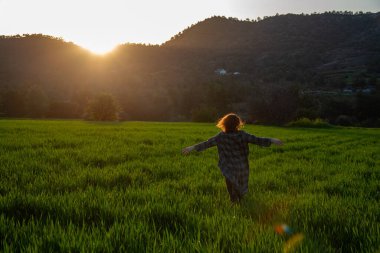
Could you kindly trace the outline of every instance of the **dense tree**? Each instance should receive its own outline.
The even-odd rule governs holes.
[[[2,111],[4,116],[9,117],[21,117],[26,116],[25,103],[25,93],[20,90],[12,89],[8,89],[2,92],[2,104],[3,108]]]
[[[255,92],[255,97],[251,101],[249,105],[251,114],[254,115],[254,120],[257,120],[261,122],[275,123],[277,124],[286,123],[296,118],[297,112],[299,108],[300,99],[299,94],[299,89],[297,85],[289,84],[284,83],[283,86],[280,86],[263,89],[259,87],[256,87]]]
[[[65,101],[67,102],[54,101],[56,102],[50,102],[48,111],[47,116],[53,118],[80,118],[82,115],[81,111],[82,111],[77,104],[71,102]]]
[[[218,110],[214,107],[213,107],[206,105],[201,105],[198,107],[193,109],[191,113],[191,120],[195,122],[215,122],[218,116]]]
[[[357,117],[361,120],[369,120],[374,122],[379,119],[380,119],[380,93],[378,90],[376,93],[369,95],[364,95],[360,93],[358,93],[357,97],[357,101],[355,110]]]
[[[86,111],[86,119],[100,121],[114,121],[119,119],[119,115],[120,109],[118,104],[115,99],[112,95],[105,93],[103,93],[98,95],[91,100],[89,102]]]
[[[42,117],[46,116],[48,110],[49,104],[48,98],[46,94],[43,89],[39,86],[33,85],[27,91],[25,101],[26,111],[28,116],[33,117]]]

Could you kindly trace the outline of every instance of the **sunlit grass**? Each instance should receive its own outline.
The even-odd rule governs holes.
[[[380,131],[376,129],[300,129],[253,126],[246,126],[245,130],[259,136],[275,137],[284,140],[286,146],[265,148],[251,146],[250,163],[251,168],[249,192],[241,205],[235,206],[230,205],[224,181],[217,167],[217,150],[213,149],[183,157],[180,152],[181,148],[206,139],[219,131],[211,124],[126,122],[122,123],[92,123],[76,121],[57,121],[1,120],[0,128],[0,251],[101,252],[135,252],[148,251],[171,252],[217,251],[282,252],[284,243],[288,238],[274,233],[273,225],[286,222],[294,231],[305,235],[297,250],[301,252],[374,252],[380,248],[380,165]]]

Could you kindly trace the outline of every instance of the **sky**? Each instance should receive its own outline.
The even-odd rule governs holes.
[[[331,11],[347,11],[380,12],[380,0],[0,0],[0,35],[8,35],[40,33],[62,38],[66,41],[70,41],[95,53],[104,53],[111,50],[119,44],[128,42],[133,43],[158,44],[163,43],[179,32],[191,25],[215,15],[245,19],[255,19],[259,17],[290,13],[307,13]]]

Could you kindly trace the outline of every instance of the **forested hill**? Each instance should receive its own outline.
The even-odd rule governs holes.
[[[169,120],[210,119],[223,112],[233,110],[263,122],[284,122],[301,117],[322,117],[333,121],[340,116],[348,116],[351,121],[378,120],[378,110],[368,110],[362,108],[377,108],[375,97],[379,89],[380,65],[380,13],[331,13],[304,15],[279,15],[258,20],[241,21],[233,18],[212,17],[191,26],[161,45],[123,44],[106,56],[96,56],[72,43],[44,35],[0,36],[0,115],[11,117],[81,117],[87,101],[100,92],[109,92],[117,98],[124,112],[123,117],[130,119]],[[370,89],[365,100],[371,104],[362,105],[358,90]],[[328,97],[315,96],[306,99],[307,94],[320,94],[324,92],[336,95]],[[339,96],[344,89],[352,91],[348,98]],[[223,71],[216,73],[217,68]]]
[[[275,79],[280,78],[279,74],[283,71],[290,71],[288,78],[299,69],[315,68],[316,73],[320,69],[344,69],[349,67],[362,68],[375,72],[379,70],[380,44],[380,13],[359,15],[344,15],[333,13],[314,15],[282,15],[266,18],[258,22],[242,21],[220,17],[214,17],[201,22],[187,29],[173,38],[164,45],[168,47],[194,49],[213,51],[220,59],[218,64],[222,63],[229,68],[239,68],[239,70],[266,72],[263,78],[268,78],[268,74],[273,73],[272,67],[275,71]]]
[[[380,14],[344,15],[345,14],[324,13],[326,14],[304,15],[299,15],[291,14],[268,17],[259,21],[241,21],[233,18],[217,17],[209,18],[194,25],[188,28],[164,44],[168,46],[196,48],[219,49],[244,49],[255,52],[270,49],[280,49],[284,50],[313,47],[317,49],[329,49],[345,46],[368,47],[371,49],[379,49],[379,45],[374,45],[373,40],[378,33],[380,18]],[[364,42],[369,44],[360,44],[360,42]]]

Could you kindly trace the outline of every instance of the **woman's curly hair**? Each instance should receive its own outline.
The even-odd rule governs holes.
[[[222,129],[223,132],[227,133],[231,132],[235,132],[237,131],[244,126],[244,122],[242,120],[237,114],[233,113],[229,113],[221,118],[218,122],[216,126],[221,129]]]

